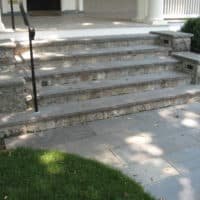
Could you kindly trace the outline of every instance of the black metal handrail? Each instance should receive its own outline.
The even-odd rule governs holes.
[[[25,26],[27,26],[29,34],[29,41],[30,57],[31,70],[32,76],[32,81],[33,95],[33,99],[35,112],[38,112],[39,109],[38,108],[37,91],[36,81],[35,72],[34,62],[33,49],[32,40],[36,39],[35,38],[35,30],[34,28],[30,26],[30,23],[28,17],[26,13],[22,2],[19,3],[19,9],[20,7],[21,14],[23,18]]]
[[[14,13],[13,0],[10,0],[10,5],[11,15],[11,19],[12,29],[15,30],[15,20]]]

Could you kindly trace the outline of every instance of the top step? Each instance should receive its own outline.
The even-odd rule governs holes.
[[[129,35],[107,36],[102,36],[74,38],[60,38],[56,39],[36,40],[33,41],[33,45],[34,53],[38,54],[39,53],[47,52],[54,53],[70,53],[76,51],[86,51],[88,50],[108,48],[131,47],[141,45],[155,45],[159,44],[159,36],[152,34],[142,34],[138,35]],[[0,60],[0,65],[11,64],[15,63],[15,56],[19,56],[19,57],[23,54],[29,54],[29,41],[16,41],[14,42],[10,40],[0,40],[0,47],[1,51]]]
[[[137,45],[149,45],[158,44],[159,38],[157,35],[151,34],[141,34],[139,35],[130,35],[108,36],[89,37],[75,38],[61,38],[57,39],[39,40],[33,41],[33,46],[35,51],[38,52],[42,52],[46,51],[51,52],[70,52],[76,50],[84,50],[102,48],[106,48],[127,47]],[[24,41],[26,42],[17,42],[17,48],[21,51],[19,52],[25,51],[29,48],[29,44],[28,41]]]
[[[137,34],[133,35],[122,35],[104,36],[97,36],[87,37],[69,38],[60,38],[56,39],[38,40],[34,41],[33,44],[34,47],[39,47],[44,46],[42,47],[53,46],[67,45],[78,44],[83,44],[102,43],[114,42],[125,41],[133,41],[144,40],[142,41],[151,40],[155,40],[159,38],[157,35],[153,34]],[[18,44],[24,47],[28,47],[29,46],[29,42],[27,41],[19,41]]]

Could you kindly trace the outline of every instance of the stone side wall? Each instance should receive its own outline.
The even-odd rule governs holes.
[[[14,48],[10,48],[2,47],[0,45],[0,66],[1,64],[0,69],[0,71],[2,67],[1,66],[4,65],[9,65],[14,63],[15,62],[14,59]]]
[[[200,55],[196,53],[190,52],[184,51],[186,52],[179,52],[173,53],[173,57],[174,56],[181,61],[181,66],[180,70],[185,72],[189,74],[191,74],[192,81],[190,82],[193,84],[200,84]]]
[[[180,51],[190,51],[191,47],[191,38],[173,38],[169,37],[161,36],[160,41],[161,41],[161,45],[163,46],[167,46],[172,47],[173,51],[177,52]]]
[[[159,35],[160,39],[160,45],[172,48],[171,52],[172,51],[173,52],[190,51],[191,49],[191,39],[193,36],[193,34],[184,33],[182,32],[164,31],[160,31],[156,32],[151,32],[154,34]]]
[[[25,87],[25,83],[23,80],[23,79],[16,78],[16,80],[14,77],[8,81],[7,79],[6,81],[6,76],[1,76],[0,85],[0,113],[11,113],[15,112],[22,111],[26,110],[26,101],[25,94],[26,90]],[[4,79],[5,77],[5,81]]]
[[[196,84],[200,84],[200,64],[199,63],[195,65],[195,68],[193,74],[193,83]]]

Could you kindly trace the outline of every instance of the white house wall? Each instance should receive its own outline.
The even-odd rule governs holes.
[[[84,0],[84,10],[86,14],[89,14],[101,17],[109,17],[117,19],[132,19],[136,17],[137,13],[137,0]]]
[[[79,0],[61,0],[61,9],[64,13],[64,11],[69,11],[76,10],[77,8],[77,2],[80,3],[78,2],[80,1],[81,4],[82,2]],[[11,0],[2,0],[2,10],[4,14],[9,13],[10,11],[10,4],[8,2]],[[19,8],[18,4],[14,4],[14,8],[15,12],[19,12]],[[23,2],[26,9],[27,7],[27,3],[26,5],[27,0],[23,0]]]

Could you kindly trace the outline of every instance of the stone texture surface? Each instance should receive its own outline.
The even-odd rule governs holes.
[[[157,36],[149,35],[144,40],[144,44],[140,44],[133,46],[132,42],[133,38],[118,37],[120,47],[113,46],[114,39],[113,37],[109,47],[102,47],[98,49],[93,46],[79,50],[73,50],[70,52],[42,52],[34,54],[36,61],[36,68],[39,68],[36,73],[39,77],[40,87],[52,84],[64,84],[66,79],[71,78],[68,82],[85,81],[92,79],[106,79],[110,76],[116,79],[127,74],[129,75],[146,74],[153,71],[158,72],[165,70],[174,69],[179,64],[177,60],[167,57],[171,48],[167,48],[156,44],[146,44],[145,41],[150,40],[156,42]],[[76,102],[65,104],[65,99],[59,102],[55,99],[46,103],[52,103],[56,104],[41,108],[37,114],[29,112],[15,114],[11,116],[2,116],[0,126],[0,136],[7,136],[30,132],[37,132],[43,130],[83,123],[97,119],[101,119],[133,113],[187,102],[194,97],[199,96],[199,88],[191,88],[191,87],[171,89],[162,91],[158,90],[135,94],[132,94],[135,90],[131,88],[123,88],[112,90],[113,84],[110,90],[104,90],[104,87],[97,88],[101,90],[102,94],[89,94],[76,98],[70,100],[78,100],[93,99],[86,101]],[[26,69],[29,61],[29,52],[25,52],[23,44],[18,44],[20,47],[14,51],[20,54],[16,56],[16,68],[20,67]],[[162,77],[161,83],[158,87],[153,81],[153,84],[148,84],[146,88],[142,87],[138,89],[149,90],[167,87],[175,87],[178,80],[172,82],[170,78],[166,80]],[[98,40],[97,38],[90,42],[84,41],[85,37],[79,44],[91,44],[100,43],[105,45],[105,40],[110,40],[110,38]],[[27,81],[26,89],[31,95],[30,76],[25,69],[24,76]],[[43,44],[46,46],[52,45],[52,48],[62,43],[62,41],[47,42]],[[125,94],[123,93],[132,93],[127,95],[115,96],[109,97],[112,95]],[[44,46],[42,43],[36,45],[38,48]],[[141,40],[143,35],[134,37]],[[119,70],[117,73],[112,71],[114,68]],[[71,44],[75,45],[75,40],[71,40]],[[65,75],[69,77],[63,77],[63,70]],[[75,77],[79,72],[79,78]],[[67,43],[70,41],[63,41],[63,43]],[[184,84],[188,82],[183,79]],[[9,94],[15,93],[17,91],[13,91]],[[24,99],[21,95],[20,101]],[[143,81],[140,85],[145,85]],[[81,91],[77,89],[77,94]],[[63,92],[59,93],[63,97]],[[14,104],[16,100],[10,102]],[[59,105],[54,103],[64,103]],[[104,66],[105,62],[109,65]],[[97,66],[92,68],[93,64]],[[59,66],[62,70],[58,70]],[[123,70],[126,66],[126,71]],[[87,66],[89,62],[91,65]],[[56,83],[59,79],[61,81]]]
[[[61,54],[66,54],[66,52],[73,54],[78,55],[86,54],[86,52],[92,52],[99,49],[103,49],[103,52],[110,48],[111,49],[113,48],[117,50],[116,46],[121,48],[124,47],[130,48],[130,46],[149,45],[153,45],[157,43],[157,36],[149,34],[131,35],[106,36],[81,37],[73,39],[74,38],[65,38],[42,40],[33,41],[35,56],[37,59],[39,52],[40,54],[41,60],[50,59],[54,54],[54,57],[60,55],[59,58],[62,58]],[[28,41],[15,41],[15,42],[8,40],[0,40],[0,64],[10,64],[21,63],[27,60],[29,56],[29,52]]]
[[[52,52],[72,52],[76,50],[85,49],[85,50],[102,48],[121,47],[140,45],[152,45],[156,43],[157,43],[158,38],[156,35],[150,34],[144,34],[136,35],[138,34],[134,35],[130,35],[108,36],[91,37],[79,38],[64,38],[44,40],[35,41],[33,42],[34,50],[38,52],[47,52],[45,51]],[[19,42],[17,43],[18,51],[17,49],[17,54],[24,52],[28,50],[28,42]]]
[[[3,48],[0,48],[0,65],[7,65],[15,63],[14,52],[14,50],[9,48],[10,49],[5,48],[1,47]]]
[[[116,118],[105,120],[91,122],[81,126],[70,127],[66,128],[60,128],[29,135],[23,135],[5,140],[6,147],[10,149],[23,146],[26,147],[47,149],[56,150],[78,154],[88,158],[92,158],[107,164],[122,171],[142,184],[146,190],[153,194],[157,199],[178,200],[199,200],[200,180],[200,103],[191,103],[189,104],[141,113],[134,114]]]
[[[176,52],[178,53],[173,53],[174,56],[185,61],[185,60],[193,62],[197,64],[200,64],[200,54],[195,53],[191,52]]]
[[[12,41],[8,39],[4,40],[0,40],[0,65],[4,65],[4,64],[6,65],[15,63],[14,62],[14,54],[16,45],[15,42]],[[1,66],[0,68],[1,70]]]
[[[81,82],[88,81],[97,80],[112,79],[116,79],[125,76],[138,75],[143,74],[154,73],[158,73],[164,71],[172,71],[176,69],[176,65],[178,65],[178,61],[176,59],[169,57],[157,57],[156,59],[152,58],[147,58],[140,60],[116,61],[105,63],[101,63],[89,65],[72,65],[67,64],[59,65],[59,68],[57,63],[49,65],[52,67],[44,66],[37,70],[36,71],[37,80],[38,86],[49,86],[57,84],[65,84],[78,82],[83,81]],[[30,79],[30,72],[27,72],[28,76],[28,79]]]
[[[191,47],[191,39],[189,38],[190,39],[186,38],[173,38],[165,36],[162,36],[160,37],[161,45],[168,47],[171,47],[173,52],[186,51],[190,51]]]
[[[6,74],[1,74],[0,77],[0,113],[2,114],[9,113],[13,113],[22,111],[26,110],[25,89],[25,82],[23,78],[15,76],[16,75]]]
[[[83,49],[71,52],[63,52],[65,53],[59,52],[48,52],[40,53],[34,52],[35,63],[39,66],[49,65],[49,61],[51,61],[52,66],[54,63],[59,64],[59,66],[63,65],[71,65],[90,64],[94,64],[104,62],[121,61],[131,59],[140,59],[159,56],[168,56],[170,48],[158,46],[159,45],[138,45],[134,46],[122,47],[117,48],[113,47],[109,48],[89,49]],[[30,61],[29,51],[15,56],[16,60],[17,66],[26,66]]]
[[[177,58],[182,61],[182,71],[190,72],[192,77],[192,83],[195,84],[200,84],[200,55],[196,53],[188,52],[181,52],[177,53],[173,53],[173,55]]]
[[[163,36],[166,36],[174,38],[189,38],[193,37],[193,34],[181,32],[169,31],[154,31],[151,33]]]
[[[99,98],[109,96],[114,96],[124,94],[140,92],[158,89],[170,87],[174,87],[187,84],[191,81],[189,77],[184,74],[180,73],[170,72],[164,72],[160,73],[133,76],[126,76],[122,78],[114,80],[102,80],[86,82],[75,83],[66,85],[57,85],[48,87],[44,87],[40,89],[39,98],[39,105],[45,106],[51,104],[71,102],[80,101],[91,99]]]
[[[160,31],[156,32],[151,32],[153,33],[160,36],[160,44],[167,47],[171,47],[173,52],[186,51],[190,51],[191,47],[191,39],[193,35],[191,34],[181,32],[165,31]]]

